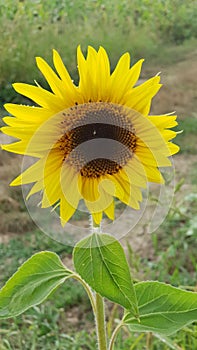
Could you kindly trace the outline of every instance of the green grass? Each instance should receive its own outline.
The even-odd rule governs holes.
[[[1,284],[7,280],[15,271],[18,266],[31,256],[31,255],[43,250],[51,250],[56,253],[64,257],[67,253],[67,255],[72,253],[72,247],[63,245],[53,240],[41,232],[39,231],[33,231],[35,232],[30,232],[23,235],[18,236],[10,240],[9,243],[4,244],[0,244],[0,277],[1,275],[0,282]]]
[[[197,242],[197,221],[196,217],[197,201],[197,197],[196,193],[191,193],[185,196],[181,201],[175,201],[166,219],[157,232],[152,234],[153,245],[155,257],[153,261],[147,261],[147,259],[143,259],[143,265],[147,265],[147,272],[151,279],[155,279],[178,286],[184,286],[192,290],[196,289],[195,282],[197,279],[196,240]]]
[[[197,176],[196,172],[197,174],[196,168],[197,170],[197,162],[195,162],[192,167],[191,171],[190,172],[190,179],[192,184],[197,186]]]
[[[79,331],[77,334],[73,331],[68,333],[58,327],[59,321],[63,316],[64,310],[59,310],[55,309],[50,305],[45,304],[45,305],[39,308],[34,308],[30,314],[30,312],[23,315],[23,319],[19,317],[8,324],[8,322],[5,323],[5,330],[2,341],[0,343],[1,350],[9,349],[10,350],[50,350],[51,348],[54,350],[81,350],[79,349],[95,350],[95,336],[84,331]]]
[[[179,120],[178,122],[179,124],[177,128],[178,130],[182,130],[182,133],[179,134],[176,139],[176,143],[181,147],[180,150],[180,152],[187,154],[194,154],[195,156],[197,149],[196,137],[197,123],[197,118],[188,116],[183,120]]]
[[[44,84],[41,76],[36,69],[34,56],[42,56],[51,63],[51,52],[54,47],[60,52],[74,80],[77,81],[76,56],[76,48],[78,44],[82,45],[83,50],[87,50],[87,45],[93,45],[96,49],[102,44],[110,54],[111,64],[113,68],[121,54],[126,51],[130,51],[133,62],[140,57],[144,57],[153,61],[171,63],[181,57],[190,49],[196,47],[197,28],[195,19],[197,15],[197,7],[192,0],[186,2],[178,0],[170,1],[170,0],[154,2],[148,0],[116,1],[104,0],[106,1],[78,0],[70,2],[66,0],[60,1],[24,1],[0,0],[0,20],[1,24],[0,31],[1,42],[0,69],[0,84],[1,104],[6,101],[21,102],[20,98],[14,93],[11,84],[17,81],[22,81],[33,84],[35,78],[39,83]]]

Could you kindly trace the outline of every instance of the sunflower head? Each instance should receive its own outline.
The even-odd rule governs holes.
[[[50,92],[39,86],[17,83],[13,85],[16,91],[35,102],[37,106],[6,104],[5,107],[12,116],[5,117],[4,122],[8,125],[1,128],[2,132],[19,139],[12,144],[2,145],[3,149],[12,152],[36,157],[37,161],[16,178],[11,184],[13,186],[30,183],[34,183],[28,195],[29,196],[42,191],[42,207],[60,206],[60,218],[63,225],[71,218],[78,206],[80,200],[84,200],[86,206],[93,217],[95,224],[100,224],[104,212],[112,220],[114,220],[114,197],[135,209],[139,209],[139,204],[142,199],[141,189],[146,187],[147,182],[164,183],[159,167],[170,166],[172,162],[167,158],[177,152],[179,147],[170,141],[176,136],[176,132],[169,129],[177,125],[176,115],[149,115],[151,100],[161,87],[160,79],[157,75],[140,85],[136,86],[140,73],[143,60],[138,61],[134,66],[130,67],[130,56],[126,52],[121,58],[111,74],[109,60],[106,52],[102,47],[97,51],[89,46],[86,59],[78,46],[77,57],[79,76],[79,86],[75,85],[57,52],[53,50],[53,61],[57,74],[50,67],[41,57],[36,58],[38,67],[46,79],[51,89]]]

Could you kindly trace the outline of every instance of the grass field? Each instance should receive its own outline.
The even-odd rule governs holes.
[[[93,45],[96,49],[102,44],[110,54],[112,68],[116,63],[118,58],[122,52],[129,51],[132,56],[132,62],[139,58],[144,57],[153,63],[157,62],[170,64],[183,58],[190,48],[196,46],[197,32],[197,25],[195,20],[197,16],[197,6],[195,1],[170,0],[158,1],[153,2],[149,0],[112,1],[108,0],[103,1],[99,0],[49,1],[36,1],[0,0],[0,34],[1,40],[0,71],[1,103],[11,100],[19,102],[11,87],[11,82],[22,81],[33,83],[35,78],[40,84],[44,82],[38,72],[35,66],[34,56],[41,56],[51,62],[51,52],[53,48],[57,49],[63,57],[67,66],[72,74],[73,79],[77,81],[77,75],[75,54],[77,45],[80,44],[85,52],[87,45]],[[185,48],[181,46],[184,42]]]
[[[1,116],[5,115],[3,108],[3,102],[32,103],[18,96],[10,85],[17,80],[34,84],[34,79],[44,86],[44,82],[35,65],[34,56],[42,56],[51,63],[51,51],[54,47],[60,52],[73,78],[77,82],[76,47],[80,42],[85,53],[88,44],[95,46],[103,45],[109,53],[113,68],[123,51],[130,51],[133,62],[142,57],[146,58],[141,79],[146,79],[160,71],[164,85],[159,94],[153,100],[152,114],[166,113],[175,110],[179,117],[179,130],[184,130],[177,138],[177,142],[181,147],[180,153],[174,157],[176,190],[171,209],[164,223],[153,234],[148,236],[143,229],[136,244],[131,234],[124,243],[127,248],[127,256],[133,274],[136,280],[146,279],[159,280],[190,290],[197,291],[197,260],[196,256],[197,224],[196,214],[197,208],[197,162],[196,158],[197,146],[196,141],[197,119],[196,78],[197,72],[196,61],[197,25],[195,19],[197,15],[197,7],[194,1],[169,0],[153,2],[148,0],[118,1],[93,1],[89,0],[63,1],[0,1],[0,50],[0,100]],[[70,280],[59,289],[44,303],[27,311],[17,318],[5,320],[0,323],[0,350],[86,350],[95,350],[94,322],[89,302],[83,288]],[[0,283],[1,287],[20,264],[36,252],[43,250],[50,250],[59,254],[65,263],[70,266],[72,249],[54,241],[39,231],[32,221],[28,214],[19,188],[9,188],[9,183],[20,171],[19,156],[10,155],[0,150]],[[170,339],[159,339],[151,334],[129,334],[127,329],[123,329],[117,340],[115,350],[165,350],[169,349],[182,350],[197,350],[197,324],[186,327]],[[109,317],[112,306],[109,302],[106,310],[108,317],[107,322],[109,334],[113,328],[121,312],[118,306],[113,309],[113,316]]]

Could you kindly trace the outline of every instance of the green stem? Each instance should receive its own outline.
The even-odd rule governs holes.
[[[105,315],[104,304],[104,300],[100,294],[96,293],[95,292],[96,312],[94,312],[94,313],[96,325],[97,336],[98,346],[98,350],[107,350],[107,338],[106,334]],[[90,222],[91,232],[93,233],[98,232],[102,233],[101,224],[99,225],[95,224],[94,220],[92,216],[90,216]]]
[[[120,330],[120,328],[124,325],[121,321],[116,328],[115,328],[110,340],[109,346],[109,350],[113,350],[114,348],[114,343],[119,330]]]
[[[83,286],[86,291],[88,296],[90,300],[94,315],[95,313],[96,315],[96,304],[94,298],[94,296],[90,288],[82,278],[81,280],[81,277],[79,275],[75,274],[74,273],[72,277],[80,282]]]
[[[95,316],[97,333],[98,347],[99,350],[107,350],[106,327],[105,324],[105,318],[104,305],[103,298],[99,295],[101,294],[96,293],[96,312]]]

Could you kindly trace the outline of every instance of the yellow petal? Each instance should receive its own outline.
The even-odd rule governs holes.
[[[146,166],[145,169],[147,175],[148,181],[158,183],[164,184],[165,182],[160,172],[157,168],[149,166]]]
[[[16,83],[14,84],[13,85],[14,89],[19,93],[29,98],[35,102],[39,105],[45,108],[47,108],[51,110],[51,112],[57,112],[62,110],[65,108],[65,104],[62,99],[48,91],[40,87],[22,83]]]
[[[117,180],[121,185],[124,190],[124,197],[123,202],[125,198],[127,202],[128,203],[124,202],[129,205],[130,205],[131,201],[133,202],[133,201],[137,203],[137,207],[138,205],[137,201],[141,201],[142,199],[142,195],[140,190],[137,186],[133,185],[130,184],[129,179],[127,180],[129,181],[125,181],[125,178],[121,176],[122,173],[119,174],[119,173],[115,175],[115,176]]]
[[[121,186],[120,184],[113,175],[107,175],[100,183],[101,188],[107,193],[112,196],[114,196],[121,199],[122,198],[124,197],[124,190]]]
[[[110,220],[114,221],[114,217],[115,219],[114,214],[115,207],[114,204],[114,200],[112,199],[110,204],[104,211],[106,215],[107,215]]]
[[[2,126],[1,131],[5,134],[11,136],[15,138],[22,139],[27,139],[31,138],[34,133],[34,131],[31,126],[29,126],[23,127],[23,124],[20,123],[16,124],[15,122],[16,128],[15,126],[9,127],[11,126],[3,127]],[[12,119],[14,119],[13,117]]]
[[[171,142],[168,142],[168,147],[170,154],[170,155],[177,154],[175,153],[179,152],[180,148],[179,146]]]
[[[118,103],[121,99],[125,91],[125,82],[127,78],[130,66],[130,57],[129,53],[124,53],[126,54],[122,55],[114,71],[111,76],[111,79],[110,84],[111,82],[110,100],[115,103]]]
[[[144,59],[141,59],[137,62],[130,68],[128,76],[126,90],[131,88],[135,85],[139,78],[141,71],[142,65],[144,61]]]
[[[177,134],[178,133],[172,130],[163,130],[162,133],[162,135],[165,139],[167,141],[171,140],[176,137]]]
[[[60,179],[60,169],[55,170],[57,171],[52,171],[54,172],[50,175],[44,177],[43,181],[45,190],[44,192],[45,196],[43,196],[42,205],[43,208],[45,208],[54,204],[59,200],[62,195]]]
[[[70,76],[59,54],[56,50],[53,50],[53,60],[55,68],[56,68],[57,72],[62,80],[63,81],[66,83],[68,89],[73,93],[77,93],[77,91],[75,85],[74,85]]]
[[[157,75],[149,79],[140,85],[134,88],[132,92],[133,96],[137,96],[143,94],[144,94],[145,91],[151,87],[160,83],[160,76]]]
[[[124,180],[127,181],[131,184],[138,186],[142,188],[146,188],[147,181],[146,176],[136,169],[134,165],[132,165],[132,159],[130,162],[126,164],[121,172],[121,176],[126,179]]]
[[[78,88],[79,87],[76,87],[71,78],[60,56],[56,50],[53,50],[53,59],[54,65],[58,74],[63,82],[64,90],[62,93],[66,100],[66,106],[68,107],[73,105],[77,103],[79,104],[84,102],[83,96],[81,94]]]
[[[124,171],[126,174],[126,176],[128,176],[130,180],[130,183],[140,187],[146,188],[147,180],[147,178],[144,166],[140,160],[136,155],[134,153],[130,161],[127,163],[123,169],[123,172],[121,172],[121,176],[124,177]]]
[[[70,166],[65,164],[62,166],[61,175],[61,184],[60,182],[62,192],[66,200],[73,208],[77,209],[79,201],[81,198],[80,178],[80,175]]]
[[[150,107],[150,104],[151,100],[161,87],[163,85],[159,84],[160,78],[159,76],[155,76],[139,86],[138,86],[133,89],[129,93],[125,94],[124,98],[122,103],[123,103],[129,107],[130,107],[146,116],[148,115]]]
[[[30,127],[33,123],[30,123],[30,121],[26,123],[25,123],[19,119],[14,117],[10,117],[9,116],[2,118],[3,122],[8,125],[12,127],[21,128],[26,129]],[[2,127],[1,130],[2,132]]]
[[[30,106],[11,104],[9,103],[4,105],[5,109],[11,114],[17,117],[19,121],[21,121],[29,124],[42,122],[43,121],[49,118],[53,113],[53,112],[45,108]]]
[[[112,181],[103,181],[101,184],[104,190],[112,196],[116,197],[122,201],[124,203],[131,206],[136,209],[139,209],[138,199],[141,195],[138,193],[141,191],[138,191],[137,198],[135,198],[134,194],[132,197],[131,192],[131,187],[130,183],[124,180],[119,174],[114,174],[116,175],[108,175],[107,179],[109,179]],[[133,186],[133,194],[135,190]]]
[[[27,149],[28,145],[26,141],[17,141],[19,142],[12,143],[5,145],[1,145],[1,148],[9,152],[20,154],[24,154],[29,155],[35,157],[39,157],[39,153],[34,151],[34,150]]]
[[[82,184],[81,193],[83,198],[88,201],[93,202],[97,201],[99,199],[100,195],[98,188],[98,184],[99,184],[98,180],[93,178],[94,179],[89,178],[85,178],[82,180]]]
[[[111,97],[114,102],[118,102],[124,104],[124,98],[126,93],[131,92],[131,90],[136,83],[139,78],[141,70],[141,67],[144,60],[143,59],[139,60],[136,64],[129,69],[129,67],[130,57],[128,62],[127,63],[125,58],[125,68],[124,66],[124,62],[122,62],[122,73],[120,69],[119,75],[117,75],[117,77],[116,81],[113,81],[113,83],[115,91],[115,100],[113,95],[111,95]]]
[[[132,103],[132,108],[136,110],[142,114],[146,116],[147,116],[150,111],[151,101],[151,100],[157,93],[160,89],[162,85],[163,84],[157,84],[150,88],[145,92],[141,96],[139,95],[135,98],[133,104]]]
[[[101,223],[102,219],[102,212],[98,212],[100,213],[92,213],[92,216],[95,224],[98,225]]]
[[[68,203],[66,199],[64,198],[66,197],[62,197],[60,201],[60,217],[62,226],[64,226],[66,223],[73,215],[76,210],[76,208],[71,206],[69,202]]]
[[[57,172],[52,175],[54,176],[47,177],[45,178],[43,182],[44,182],[45,191],[44,192],[42,202],[42,208],[46,208],[55,204],[60,198],[62,194],[62,192],[60,186],[59,173]]]
[[[37,66],[47,81],[53,92],[53,93],[57,95],[61,98],[65,96],[64,89],[65,89],[65,85],[63,83],[54,72],[50,66],[45,61],[45,60],[40,57],[36,57]]]
[[[82,53],[80,46],[78,46],[77,51],[77,58],[79,77],[79,89],[80,91],[83,95],[85,102],[88,102],[91,98],[91,92],[90,88],[87,87],[89,86],[88,83],[89,83],[88,78],[88,73],[86,61]]]
[[[149,148],[144,144],[144,146],[142,145],[138,146],[136,149],[135,153],[136,155],[143,164],[145,164],[158,167],[161,166],[171,166],[171,163],[169,159],[159,150],[152,150]]]
[[[162,129],[169,128],[167,129],[174,127],[178,124],[176,121],[177,116],[175,115],[164,115],[152,116],[153,115],[149,116],[148,115],[148,119],[158,128]]]
[[[98,70],[99,68],[98,63],[98,59],[97,57],[98,55],[95,49],[94,49],[90,46],[88,46],[87,59],[85,62],[86,66],[86,79],[84,79],[83,89],[83,93],[88,90],[89,92],[88,96],[92,103],[98,101],[99,90],[98,79]]]
[[[99,212],[103,211],[110,205],[112,198],[110,195],[103,191],[102,187],[100,185],[99,187],[99,182],[97,178],[91,179],[82,179],[82,185],[81,192],[82,196],[84,199],[87,207],[91,213]]]
[[[42,189],[43,191],[43,181],[42,179],[38,181],[34,184],[26,197],[26,200],[28,200],[30,196],[36,193],[41,191]]]
[[[110,65],[108,56],[106,52],[103,47],[100,47],[98,53],[97,77],[98,93],[98,100],[107,101],[109,97],[109,89],[110,69]]]
[[[29,167],[21,174],[15,179],[11,182],[10,186],[17,186],[22,184],[26,184],[30,183],[35,182],[43,178],[43,172],[44,168],[43,168],[45,160],[43,159],[41,159],[36,162],[36,163]]]

